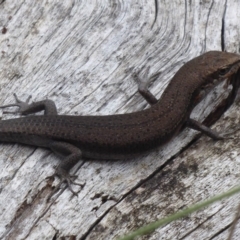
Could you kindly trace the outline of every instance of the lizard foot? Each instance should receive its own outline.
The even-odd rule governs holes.
[[[240,127],[235,128],[237,129],[225,131],[222,135],[223,139],[234,139],[233,135],[238,131],[240,130]]]
[[[68,188],[72,193],[73,195],[77,196],[80,191],[82,190],[85,185],[85,183],[79,183],[75,182],[75,179],[78,177],[75,175],[71,175],[66,171],[63,169],[59,168],[55,174],[49,178],[55,177],[55,176],[59,178],[60,180],[60,181],[55,188],[52,193],[48,196],[47,201],[49,201],[52,196],[60,189],[60,187],[63,183],[67,183],[66,184]],[[78,191],[77,192],[72,189],[72,185],[76,185],[81,187],[82,188]]]
[[[143,91],[147,90],[147,89],[151,83],[152,82],[156,80],[156,78],[158,78],[161,73],[162,72],[158,72],[154,74],[149,77],[148,76],[150,71],[150,67],[146,67],[148,68],[144,71],[143,76],[140,76],[140,71],[137,71],[132,74],[132,76],[134,79],[138,84],[138,88]]]
[[[30,104],[28,104],[31,98],[31,95],[28,97],[26,101],[22,101],[18,99],[17,95],[14,92],[14,96],[16,103],[6,105],[2,106],[0,106],[0,108],[4,108],[13,107],[19,107],[19,109],[18,110],[13,112],[9,111],[3,111],[4,114],[7,113],[9,114],[22,113],[27,109],[28,109],[29,105]]]
[[[160,74],[160,72],[157,73],[153,75],[148,78],[150,67],[147,67],[146,71],[144,72],[143,77],[140,77],[140,76],[139,72],[136,72],[132,75],[134,79],[138,84],[138,91],[147,102],[151,105],[156,104],[158,101],[156,97],[148,90],[148,88],[151,82],[155,80]]]

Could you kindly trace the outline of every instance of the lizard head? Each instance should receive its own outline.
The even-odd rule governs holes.
[[[224,52],[216,51],[210,51],[194,59],[193,58],[193,63],[197,64],[196,67],[196,72],[199,72],[198,80],[199,78],[197,92],[195,96],[195,101],[198,102],[205,96],[209,93],[208,92],[224,80],[227,80],[228,84],[230,83],[231,77],[237,73],[240,68],[240,55],[233,53]]]
[[[240,68],[240,55],[233,53],[224,52],[216,51],[211,51],[202,55],[202,64],[205,65],[205,69],[208,71],[209,75],[215,79],[219,79],[220,81],[229,77],[234,73]]]

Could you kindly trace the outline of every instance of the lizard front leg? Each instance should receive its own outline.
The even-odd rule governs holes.
[[[138,73],[133,74],[133,78],[137,81],[138,85],[138,91],[145,100],[151,105],[153,105],[157,103],[158,101],[156,97],[148,90],[148,88],[151,82],[155,80],[160,74],[160,72],[153,75],[149,77],[148,76],[150,68],[149,66],[145,72],[144,71],[143,77],[140,77]]]
[[[220,135],[220,134],[208,127],[197,121],[193,119],[189,118],[187,121],[187,127],[191,128],[195,130],[199,131],[203,133],[214,140],[223,140],[224,138],[224,137]]]

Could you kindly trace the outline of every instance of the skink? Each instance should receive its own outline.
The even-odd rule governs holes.
[[[219,134],[197,121],[190,118],[191,111],[203,97],[220,82],[233,76],[240,69],[240,55],[232,53],[214,51],[210,51],[191,60],[181,67],[174,76],[158,101],[148,90],[148,80],[139,78],[139,91],[143,97],[147,100],[151,107],[145,110],[125,114],[102,116],[80,116],[58,115],[55,104],[50,100],[45,100],[29,104],[21,101],[15,95],[16,103],[0,107],[3,108],[17,106],[21,114],[26,115],[44,110],[44,116],[28,116],[15,119],[4,120],[0,121],[0,141],[5,142],[19,143],[49,148],[54,152],[63,155],[65,158],[57,168],[56,175],[61,178],[61,182],[67,182],[70,190],[74,193],[70,184],[75,182],[68,173],[71,168],[82,158],[114,159],[127,158],[149,151],[169,141],[185,127],[189,127],[202,132],[214,139],[223,139]]]

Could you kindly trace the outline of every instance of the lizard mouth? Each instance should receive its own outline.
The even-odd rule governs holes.
[[[230,67],[225,67],[219,70],[218,71],[218,75],[212,78],[209,78],[209,79],[206,84],[202,85],[194,100],[195,107],[203,98],[204,98],[215,88],[221,83],[226,80],[226,84],[224,84],[224,89],[227,89],[231,82],[232,77],[236,71],[237,73],[239,68],[240,70],[240,59],[236,64]]]

